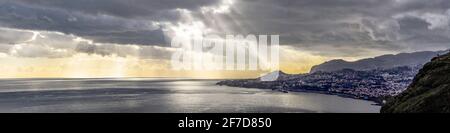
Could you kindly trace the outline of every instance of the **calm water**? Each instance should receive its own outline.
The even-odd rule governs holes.
[[[221,86],[214,85],[218,81],[207,80],[167,79],[136,79],[128,78],[126,79],[30,79],[0,80],[0,112],[176,112],[181,113],[204,112],[294,112],[378,112],[381,107],[372,105],[374,103],[370,101],[358,100],[329,95],[309,93],[285,93],[268,90],[240,88]]]

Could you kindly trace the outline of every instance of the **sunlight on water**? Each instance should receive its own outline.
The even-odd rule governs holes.
[[[133,78],[128,79],[20,79],[0,80],[0,112],[161,112],[159,113],[168,112],[192,113],[201,112],[378,112],[381,107],[372,105],[373,102],[340,97],[329,95],[309,93],[283,93],[269,90],[253,89],[219,86],[214,85],[218,81],[209,80],[172,79]]]

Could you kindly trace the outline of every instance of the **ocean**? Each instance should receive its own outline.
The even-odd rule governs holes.
[[[27,112],[40,113],[375,113],[379,112],[380,106],[374,105],[374,102],[323,94],[300,92],[292,92],[286,93],[269,90],[220,86],[214,85],[219,80],[181,79],[157,78],[106,78],[102,79],[4,79],[0,80],[0,112],[23,113]]]

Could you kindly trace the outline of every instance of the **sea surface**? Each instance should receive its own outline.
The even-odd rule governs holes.
[[[90,112],[113,113],[131,113],[135,112],[162,113],[312,113],[320,113],[324,112],[337,113],[342,113],[379,112],[380,106],[376,106],[374,102],[341,97],[332,95],[319,94],[313,93],[294,92],[286,93],[269,90],[220,86],[214,85],[219,80],[179,79],[153,78],[125,78],[115,79],[110,79],[4,79],[0,80],[0,112],[42,112],[46,113],[57,112],[75,112],[86,113]]]

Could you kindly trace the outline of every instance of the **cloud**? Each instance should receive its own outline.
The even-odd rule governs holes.
[[[156,46],[124,44],[100,43],[74,35],[69,35],[58,32],[42,31],[26,30],[14,29],[0,28],[0,31],[7,34],[0,35],[1,40],[14,40],[15,42],[6,41],[6,43],[0,41],[0,53],[15,57],[21,57],[34,58],[38,57],[51,58],[60,58],[71,57],[81,53],[82,54],[105,56],[132,57],[142,59],[170,59],[170,56],[173,50],[170,48]]]
[[[38,31],[52,31],[83,38],[98,43],[106,44],[101,46],[82,44],[72,49],[88,53],[96,52],[102,55],[107,54],[112,49],[135,45],[168,47],[172,36],[179,34],[215,34],[219,35],[232,34],[279,34],[281,44],[319,55],[334,57],[362,57],[377,54],[441,49],[449,47],[450,33],[449,29],[450,3],[446,0],[319,0],[179,0],[94,0],[0,0],[0,27],[5,27]],[[19,42],[24,39],[11,40],[1,39],[2,43]],[[73,45],[55,47],[68,47]]]
[[[162,13],[169,12],[174,9],[185,9],[195,11],[200,9],[201,7],[213,5],[222,1],[220,0],[130,0],[126,1],[120,0],[79,0],[75,1],[69,0],[13,0],[18,3],[34,6],[38,7],[58,9],[70,11],[81,12],[85,14],[90,14],[94,15],[99,14],[106,14],[108,15],[126,18],[150,18],[158,16]]]

